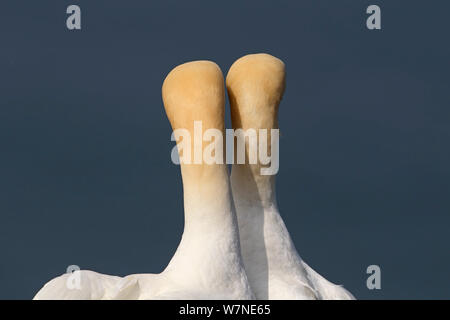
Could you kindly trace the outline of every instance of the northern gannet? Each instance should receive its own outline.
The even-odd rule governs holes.
[[[161,274],[135,274],[123,278],[105,275],[86,270],[80,271],[81,281],[81,289],[68,289],[66,284],[71,274],[65,274],[50,281],[36,294],[35,299],[253,299],[254,296],[250,288],[241,258],[240,246],[236,216],[234,209],[228,172],[227,164],[185,164],[181,162],[184,199],[185,223],[184,230],[180,244],[166,269]],[[194,121],[201,121],[204,129],[216,128],[224,134],[224,107],[225,99],[224,80],[221,70],[215,63],[208,61],[194,61],[177,66],[167,75],[162,87],[162,94],[166,113],[174,131],[180,128],[193,133]]]
[[[232,191],[237,213],[242,255],[247,274],[253,291],[257,299],[355,299],[352,295],[341,286],[329,282],[307,265],[300,257],[279,212],[276,199],[274,175],[261,175],[262,164],[248,164],[248,158],[245,164],[233,164],[231,177]],[[226,79],[226,83],[230,101],[233,129],[278,129],[278,109],[285,87],[285,64],[279,59],[267,54],[250,54],[239,59],[231,66]],[[270,131],[267,138],[270,152]],[[248,155],[248,142],[245,149]]]

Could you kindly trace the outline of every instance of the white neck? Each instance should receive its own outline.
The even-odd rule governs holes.
[[[184,192],[185,222],[184,232],[179,246],[174,256],[165,271],[173,274],[178,282],[187,284],[192,283],[203,284],[209,292],[214,291],[234,294],[236,298],[246,299],[253,298],[242,263],[237,224],[226,165],[214,165],[209,168],[199,177],[196,172],[197,168],[190,168],[182,165],[183,186]],[[220,295],[216,298],[228,298]]]
[[[243,261],[253,290],[258,299],[267,299],[272,296],[277,296],[276,285],[272,280],[288,279],[296,279],[306,287],[313,288],[305,269],[287,229],[279,213],[276,199],[275,184],[275,176],[262,176],[254,173],[249,165],[234,165],[232,170],[231,181],[239,228]],[[306,295],[313,294],[312,290],[306,289]]]

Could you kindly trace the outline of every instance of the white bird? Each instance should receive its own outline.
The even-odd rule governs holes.
[[[184,230],[179,247],[165,270],[159,274],[139,274],[127,276],[123,278],[100,274],[90,271],[80,271],[81,281],[80,289],[68,289],[67,282],[73,274],[65,274],[50,281],[36,294],[35,299],[254,299],[242,262],[236,216],[234,209],[228,173],[226,164],[181,164],[184,198],[185,222]],[[168,118],[174,130],[181,128],[186,129],[193,135],[194,121],[201,121],[204,129],[215,128],[224,133],[224,82],[221,70],[215,63],[207,61],[196,61],[183,64],[173,69],[165,79],[162,89],[163,101]]]
[[[341,286],[329,282],[306,264],[300,257],[278,210],[275,191],[275,175],[261,175],[262,163],[248,164],[248,157],[245,164],[234,164],[232,168],[231,180],[233,196],[236,208],[243,260],[252,289],[257,299],[355,299],[352,295]],[[251,54],[238,59],[230,68],[226,81],[231,107],[232,124],[234,129],[278,129],[277,117],[279,104],[285,89],[285,67],[283,62],[277,58],[267,54]],[[267,139],[270,148],[270,131]],[[249,144],[246,143],[247,158]]]

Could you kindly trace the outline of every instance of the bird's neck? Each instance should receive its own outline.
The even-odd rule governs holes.
[[[235,212],[232,203],[232,198],[227,168],[225,164],[216,164],[208,165],[204,164],[202,165],[181,165],[183,184],[185,218],[185,231],[190,233],[195,231],[196,236],[208,235],[212,232],[218,232],[223,236],[231,236],[231,232],[236,229]]]
[[[217,292],[231,293],[234,298],[248,299],[253,297],[243,266],[241,253],[236,215],[232,198],[227,165],[195,166],[188,165],[181,168],[182,172],[183,182],[185,217],[185,226],[181,242],[166,271],[172,272],[179,282],[188,282],[207,286],[209,291],[217,290]],[[231,297],[228,295],[215,297],[224,299]]]
[[[243,165],[233,165],[231,176],[231,180],[233,192],[234,201],[242,206],[256,206],[264,209],[277,207],[275,185],[275,176],[264,175],[260,175],[260,165],[241,164]]]
[[[243,261],[253,290],[258,299],[268,299],[276,290],[276,282],[271,282],[272,278],[279,279],[287,276],[308,283],[307,276],[297,251],[277,207],[275,188],[275,176],[262,176],[255,173],[249,165],[234,165],[232,170],[231,181],[239,228]]]

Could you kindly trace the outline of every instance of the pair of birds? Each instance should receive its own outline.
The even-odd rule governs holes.
[[[261,164],[234,164],[230,176],[224,160],[222,164],[180,164],[183,182],[185,221],[185,227],[179,247],[165,270],[159,274],[137,274],[124,277],[109,276],[90,271],[79,271],[80,287],[70,289],[67,284],[73,274],[65,274],[50,281],[36,294],[35,299],[355,299],[352,295],[341,286],[329,282],[306,264],[298,254],[278,210],[275,192],[275,176],[260,175]],[[251,54],[238,59],[231,67],[225,81],[230,100],[233,129],[278,129],[277,115],[279,104],[285,89],[285,66],[281,60],[268,54]],[[217,129],[224,133],[225,96],[223,75],[219,67],[211,61],[195,61],[179,65],[170,72],[163,83],[162,94],[166,113],[173,129],[187,129],[192,135],[195,121],[202,121],[203,129]]]

